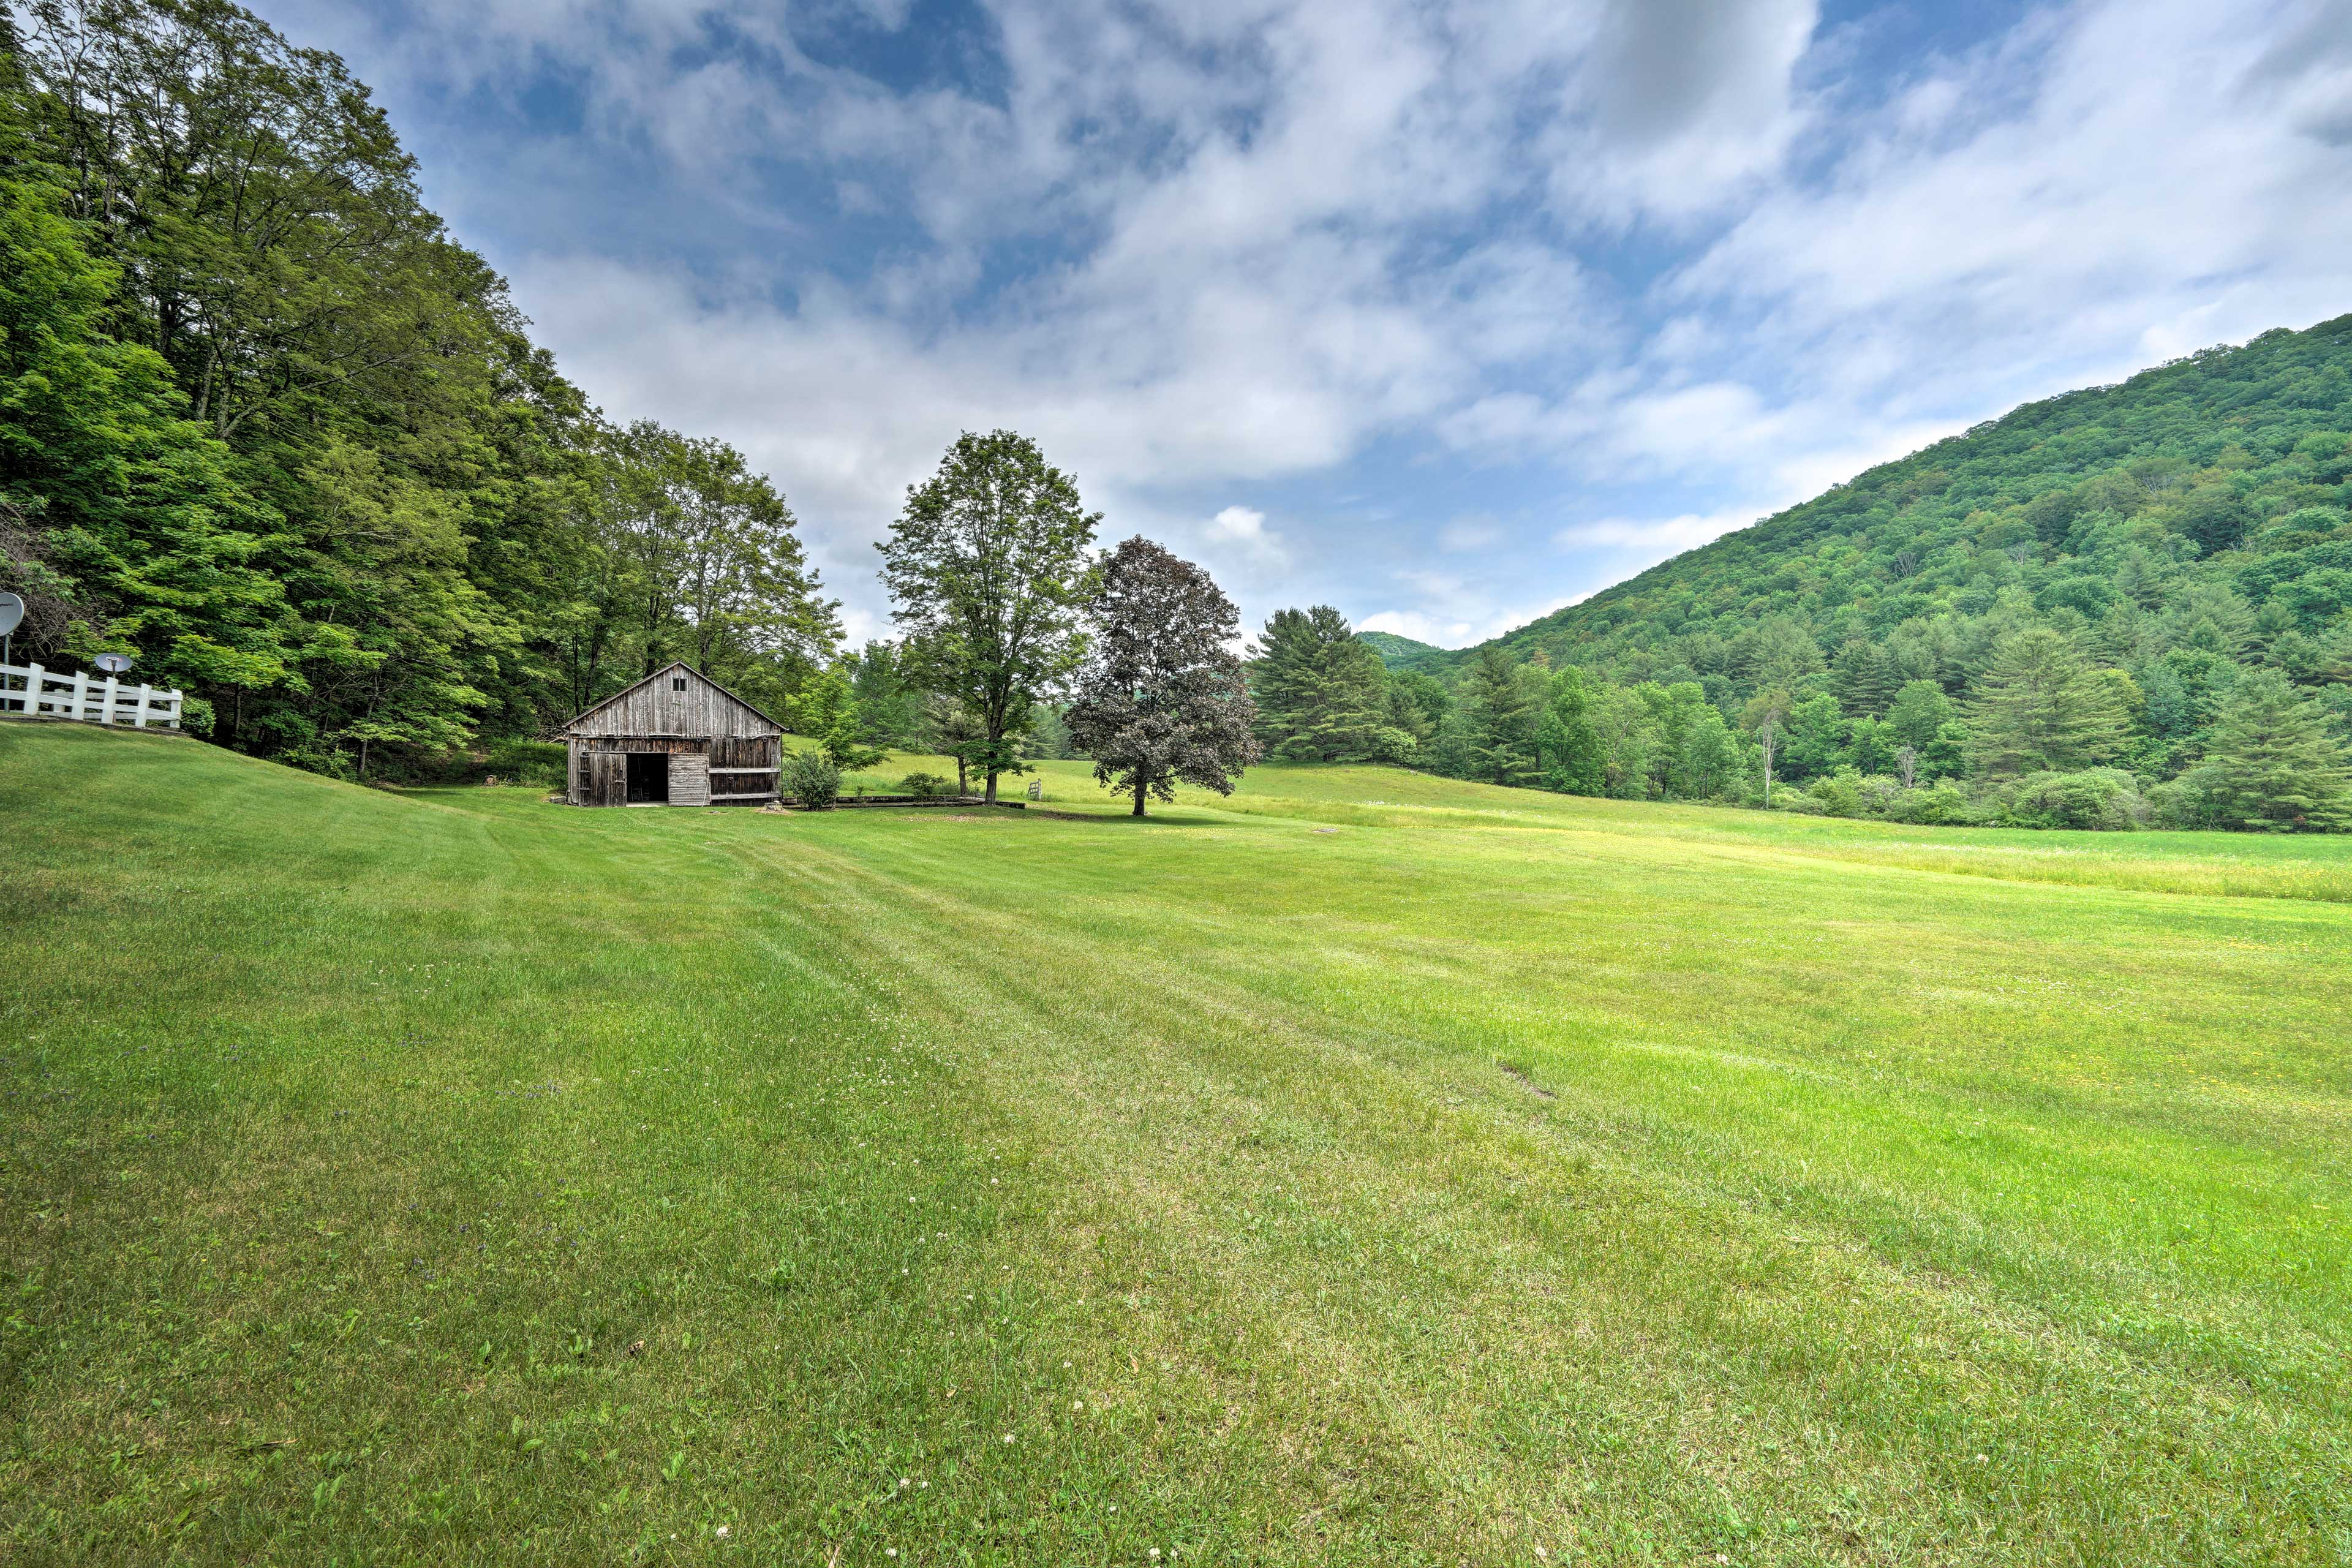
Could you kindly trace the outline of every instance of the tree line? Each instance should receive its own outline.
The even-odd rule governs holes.
[[[1541,649],[1521,663],[1499,645],[1480,648],[1451,684],[1423,670],[1390,670],[1368,645],[1348,638],[1339,612],[1325,605],[1270,618],[1252,673],[1268,755],[1300,762],[1394,763],[1481,783],[1627,799],[1699,801],[1932,824],[2125,828],[2148,826],[2321,831],[2352,825],[2352,757],[2322,703],[2273,669],[2242,670],[2199,733],[2194,763],[2158,782],[2127,764],[2151,739],[2146,704],[2125,671],[2102,667],[2053,627],[2029,626],[2000,640],[1959,697],[1928,678],[1858,694],[1822,661],[1797,657],[1744,698],[1696,680],[1625,682],[1573,664],[1555,670]]]
[[[37,0],[0,13],[0,584],[27,601],[20,647],[50,661],[131,653],[143,679],[184,689],[188,726],[223,744],[349,777],[416,777],[478,746],[526,742],[622,686],[683,658],[814,739],[817,768],[870,767],[887,748],[944,752],[989,795],[1028,758],[1084,751],[1140,811],[1182,780],[1222,790],[1256,752],[1232,605],[1202,571],[1139,539],[1101,553],[1074,480],[1013,432],[963,436],[908,496],[881,554],[902,636],[848,653],[782,493],[726,442],[603,416],[533,342],[501,279],[421,204],[415,166],[364,89],[333,56],[297,47],[227,0]]]
[[[253,16],[220,0],[39,0],[0,15],[0,582],[28,602],[21,650],[51,661],[132,653],[142,679],[186,689],[189,723],[222,743],[331,773],[394,774],[478,740],[532,735],[629,679],[683,657],[762,702],[782,702],[833,653],[839,628],[777,489],[724,442],[602,417],[533,343],[500,279],[421,204],[415,166],[367,92],[333,56],[294,47]]]
[[[1397,693],[1354,702],[1415,742],[1367,732],[1327,756],[1396,759],[1461,775],[1641,798],[1717,799],[1916,820],[2089,826],[2342,827],[2352,742],[2352,317],[2193,355],[2109,386],[2032,404],[1639,575],[1479,648],[1451,653],[1387,638]]]
[[[600,697],[681,658],[815,739],[834,768],[868,767],[885,749],[944,753],[986,794],[1034,757],[1090,755],[1139,809],[1183,778],[1223,788],[1245,760],[1383,762],[1513,786],[1947,822],[2320,827],[2344,825],[2352,684],[2352,319],[2191,358],[2124,384],[2025,407],[1465,655],[1422,650],[1394,670],[1328,605],[1276,613],[1242,657],[1233,605],[1200,570],[1140,540],[1101,553],[1075,483],[1017,434],[965,435],[908,494],[881,555],[901,635],[850,651],[782,492],[724,441],[604,416],[532,341],[501,279],[421,204],[415,166],[362,83],[226,0],[34,0],[0,13],[0,581],[27,601],[18,647],[50,663],[131,652],[143,679],[186,690],[188,723],[221,743],[334,774],[401,779],[542,734]]]

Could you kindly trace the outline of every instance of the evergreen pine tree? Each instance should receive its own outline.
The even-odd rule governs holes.
[[[1875,718],[1885,712],[1901,683],[1896,669],[1883,647],[1857,639],[1847,643],[1835,662],[1833,683],[1842,710],[1849,716]]]
[[[2352,818],[2352,768],[2343,745],[2330,733],[2325,712],[2275,670],[2253,670],[2242,677],[2216,726],[2205,771],[2221,820],[2248,828],[2281,831],[2341,826]]]
[[[1971,715],[1978,770],[1993,777],[2038,771],[2071,772],[2108,760],[2122,748],[2128,722],[2115,688],[2094,670],[2068,639],[2048,627],[2033,627],[2016,633],[2000,644],[1978,685]]]
[[[1485,782],[1522,787],[1534,782],[1538,770],[1535,743],[1538,717],[1536,693],[1498,646],[1483,647],[1464,679],[1461,699],[1468,719],[1470,775]]]
[[[1413,736],[1389,721],[1385,671],[1375,650],[1356,637],[1337,608],[1322,605],[1307,610],[1283,609],[1266,621],[1248,670],[1250,689],[1257,708],[1256,736],[1269,759],[1335,762],[1400,760],[1413,750]]]

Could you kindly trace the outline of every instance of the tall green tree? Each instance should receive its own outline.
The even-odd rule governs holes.
[[[2319,703],[2292,686],[2279,671],[2253,670],[2242,677],[2214,730],[2207,764],[2200,772],[2220,818],[2232,826],[2268,831],[2313,830],[2344,826],[2352,817],[2352,760],[2333,732]]]
[[[2068,772],[2106,762],[2122,749],[2129,724],[2116,689],[2092,668],[2070,640],[2049,627],[2034,626],[2013,634],[2000,644],[1976,688],[1969,719],[1976,743],[1975,764],[1986,775],[2000,777],[2038,771]]]
[[[1862,638],[1848,642],[1834,662],[1832,680],[1843,711],[1851,716],[1874,718],[1884,713],[1896,694],[1902,680],[1885,649]]]
[[[1389,721],[1385,671],[1376,652],[1352,634],[1344,616],[1333,606],[1318,605],[1307,610],[1281,609],[1266,621],[1251,655],[1248,677],[1257,710],[1256,733],[1266,755],[1279,760],[1322,762],[1400,761],[1412,752],[1412,735]]]
[[[23,51],[41,123],[75,215],[89,226],[101,255],[124,268],[118,310],[124,325],[173,364],[199,419],[221,438],[257,447],[294,434],[300,420],[348,409],[348,394],[400,395],[417,387],[419,371],[478,332],[480,312],[505,310],[498,280],[446,239],[418,197],[415,167],[366,90],[333,55],[295,47],[251,13],[224,0],[35,0],[26,7]]]
[[[1145,816],[1147,797],[1172,802],[1177,781],[1229,795],[1243,770],[1261,755],[1252,731],[1256,714],[1240,661],[1229,646],[1239,639],[1238,610],[1205,571],[1139,536],[1122,542],[1105,561],[1090,614],[1094,631],[1088,656],[1064,718],[1077,746],[1094,760],[1097,782],[1133,798],[1132,816]]]
[[[185,401],[160,355],[104,331],[117,269],[91,258],[37,171],[22,164],[0,173],[0,499],[45,536],[12,556],[5,585],[47,602],[72,601],[93,618],[59,617],[56,643],[34,650],[48,656],[108,647],[142,650],[142,678],[197,691],[191,711],[200,728],[218,704],[233,718],[241,695],[284,681],[299,629],[280,578],[267,566],[268,552],[285,542],[282,517],[236,479],[234,455],[185,414]],[[37,555],[53,575],[33,578]]]
[[[1513,664],[1498,647],[1484,647],[1463,679],[1458,698],[1468,722],[1470,776],[1489,783],[1522,786],[1533,783],[1539,772],[1537,732],[1540,716],[1537,682],[1521,679],[1521,667]]]
[[[1949,698],[1937,682],[1923,679],[1907,682],[1899,689],[1885,714],[1885,723],[1896,746],[1907,746],[1923,756],[1935,742],[1941,730],[1954,719],[1956,713]]]
[[[1591,713],[1591,689],[1586,673],[1572,665],[1557,672],[1551,679],[1547,702],[1537,725],[1536,746],[1544,787],[1572,795],[1601,795],[1607,788],[1607,755]]]
[[[1681,800],[1710,800],[1731,796],[1740,788],[1744,757],[1737,736],[1717,708],[1703,702],[1687,712],[1675,736],[1674,755],[1667,781],[1667,794]]]
[[[1032,705],[1060,687],[1084,655],[1083,613],[1094,589],[1088,553],[1100,514],[1085,511],[1074,479],[1048,464],[1035,442],[1001,428],[984,437],[966,432],[951,446],[932,478],[909,489],[905,507],[880,549],[909,668],[928,688],[950,695],[973,715],[984,731],[968,759],[984,776],[986,800],[994,802],[999,774],[1024,772],[1013,737],[1026,725]]]

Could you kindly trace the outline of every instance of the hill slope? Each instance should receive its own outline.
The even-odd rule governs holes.
[[[1454,657],[1449,651],[1426,643],[1394,634],[1377,631],[1358,631],[1356,637],[1373,648],[1391,670],[1433,669],[1443,667]]]
[[[2301,331],[2273,331],[2240,348],[2216,348],[2106,386],[2035,403],[1915,454],[1495,639],[1513,656],[1588,666],[1624,679],[1707,679],[1712,696],[1748,686],[1797,630],[1828,660],[1856,643],[1886,651],[1907,676],[1937,679],[1958,694],[1979,663],[1988,630],[2045,621],[2084,640],[2102,661],[2137,672],[2211,623],[2213,649],[2234,662],[2275,664],[2311,682],[2352,658],[2343,615],[2352,602],[2352,315]],[[1475,649],[1432,659],[1434,668],[1459,668]]]

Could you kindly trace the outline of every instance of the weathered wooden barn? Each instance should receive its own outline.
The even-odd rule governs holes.
[[[778,799],[782,727],[763,712],[680,661],[583,710],[560,731],[568,744],[569,799],[580,805],[759,805]]]

